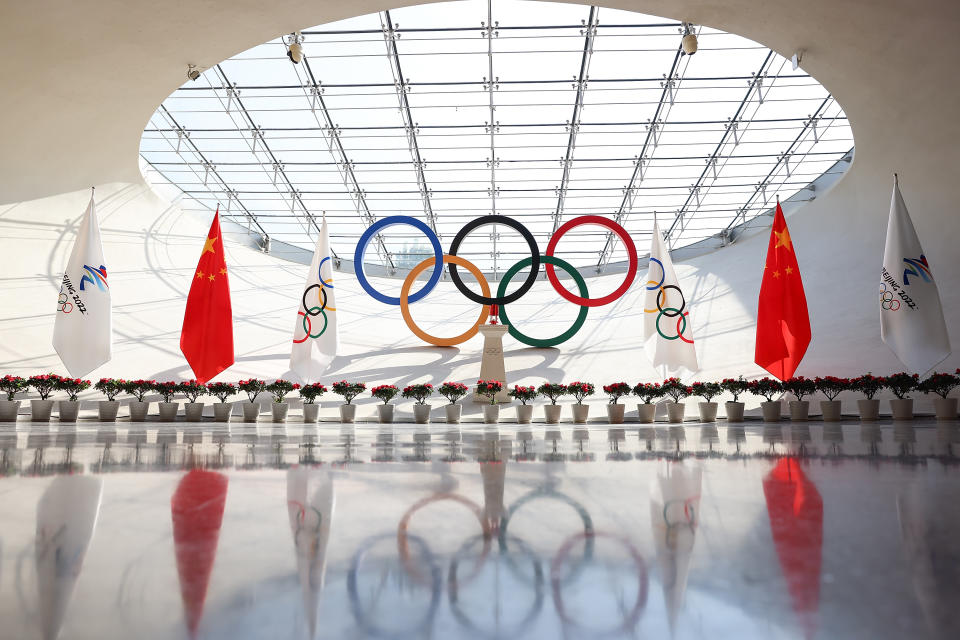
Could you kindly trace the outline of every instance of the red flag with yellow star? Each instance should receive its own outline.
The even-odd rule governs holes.
[[[794,249],[781,207],[778,201],[771,233],[758,304],[755,358],[756,363],[781,380],[792,377],[804,355],[811,340],[811,331],[804,289]]]
[[[229,285],[217,210],[204,245],[192,282],[186,305],[180,343],[181,349],[199,382],[205,383],[234,363],[232,312]]]

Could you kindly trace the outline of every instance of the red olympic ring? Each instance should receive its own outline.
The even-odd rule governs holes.
[[[592,299],[579,296],[569,292],[560,282],[555,272],[554,265],[549,263],[545,264],[546,272],[549,280],[554,289],[565,299],[575,304],[588,307],[596,307],[606,305],[620,298],[627,291],[634,281],[638,268],[638,258],[636,246],[630,236],[623,227],[613,221],[598,215],[584,215],[572,219],[560,226],[551,238],[544,255],[554,256],[554,252],[562,236],[568,231],[578,226],[592,224],[605,227],[617,235],[627,250],[629,262],[627,273],[623,283],[613,292],[603,297]]]

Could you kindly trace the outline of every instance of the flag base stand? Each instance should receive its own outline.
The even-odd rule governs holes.
[[[511,401],[507,391],[505,365],[502,342],[503,335],[509,331],[509,326],[502,324],[485,324],[479,326],[479,332],[483,335],[484,339],[479,379],[488,380],[497,380],[503,383],[504,387],[502,391],[497,393],[495,397],[495,403],[507,403]],[[473,402],[489,404],[489,398],[474,393]]]

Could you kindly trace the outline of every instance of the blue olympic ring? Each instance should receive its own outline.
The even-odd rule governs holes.
[[[438,238],[431,228],[426,224],[412,217],[398,215],[384,218],[371,225],[362,235],[355,250],[354,261],[355,272],[359,283],[366,292],[375,299],[383,303],[400,307],[401,302],[399,296],[387,296],[374,289],[367,279],[363,271],[363,257],[367,246],[376,234],[387,227],[403,224],[412,226],[424,233],[430,241],[435,254],[435,260],[433,270],[426,284],[417,292],[409,296],[408,303],[415,303],[430,293],[437,286],[443,271],[443,251]]]
[[[326,282],[322,275],[322,270],[324,263],[331,260],[330,255],[322,259],[318,267],[318,278],[323,287],[334,289],[334,285]]]
[[[662,286],[665,280],[665,271],[662,262],[658,259],[650,257],[648,261],[657,263],[661,269],[661,277],[660,282],[652,286],[646,286],[646,290],[653,290],[657,289]]]

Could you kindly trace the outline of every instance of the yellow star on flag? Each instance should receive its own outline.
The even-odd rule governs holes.
[[[773,275],[775,278],[779,278],[780,276],[780,272],[778,271],[774,271]]]
[[[215,275],[210,273],[208,277],[209,281],[214,281],[215,277]]]
[[[786,274],[789,275],[793,273],[794,271],[792,267],[788,266],[785,270]]]
[[[220,270],[220,274],[223,275],[225,275],[227,272],[225,268],[221,268]]]
[[[791,248],[791,240],[788,229],[785,228],[781,231],[774,231],[777,241],[774,248],[783,247],[789,249]]]
[[[207,238],[205,243],[203,251],[201,255],[202,255],[209,251],[210,252],[215,253],[213,246],[214,243],[217,239],[217,237]]]
[[[198,270],[196,274],[197,279],[198,278],[202,278],[204,277],[204,273],[202,271]]]

